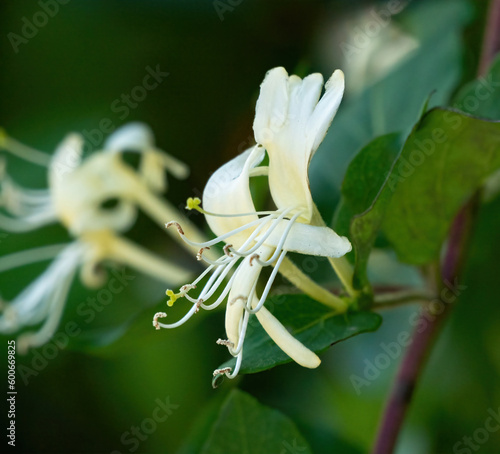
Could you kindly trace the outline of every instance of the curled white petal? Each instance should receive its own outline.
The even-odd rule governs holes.
[[[120,127],[110,135],[104,143],[104,151],[113,152],[134,151],[142,154],[139,169],[139,173],[147,184],[154,190],[158,192],[162,192],[166,190],[166,179],[164,173],[165,169],[179,179],[183,179],[187,177],[189,173],[188,166],[165,152],[156,148],[154,134],[149,126],[140,122],[132,122]]]
[[[340,236],[331,229],[327,227],[315,226],[298,223],[294,223],[283,245],[284,250],[310,255],[336,258],[343,256],[352,250],[352,245],[346,237]],[[280,224],[265,241],[265,244],[276,247],[279,243],[285,230],[291,221],[283,220]]]
[[[319,366],[321,362],[320,358],[316,354],[306,347],[289,333],[283,325],[263,306],[256,315],[260,323],[271,338],[289,357],[302,366],[308,368],[315,368]]]
[[[103,147],[106,150],[114,152],[120,152],[126,150],[133,150],[152,149],[155,145],[154,134],[149,126],[140,122],[130,122],[116,129],[105,141]]]
[[[261,162],[264,157],[264,150],[258,147],[253,147],[230,161],[218,169],[210,178],[205,187],[203,194],[203,206],[206,211],[214,213],[227,214],[252,213],[256,211],[252,198],[249,185],[249,172]],[[258,219],[257,215],[229,217],[220,217],[207,215],[206,219],[212,231],[218,236],[236,229]],[[252,231],[249,230],[229,237],[225,241],[239,247]]]
[[[318,101],[323,84],[323,77],[319,74],[313,74],[302,80],[296,76],[289,76],[283,68],[276,68],[268,72],[261,86],[261,91],[256,107],[256,115],[254,123],[254,130],[256,141],[265,147],[269,155],[269,184],[273,199],[279,209],[296,205],[297,212],[303,212],[300,222],[310,222],[313,212],[313,205],[309,187],[308,166],[311,158],[321,142],[338,108],[343,93],[344,85],[343,73],[337,70],[327,82],[325,95]]]

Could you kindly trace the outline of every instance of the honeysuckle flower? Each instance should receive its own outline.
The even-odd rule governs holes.
[[[335,258],[341,257],[351,250],[350,242],[319,222],[319,217],[311,196],[308,179],[308,164],[325,135],[341,101],[344,85],[343,73],[336,70],[326,84],[324,95],[320,98],[324,80],[320,74],[313,74],[303,79],[293,75],[289,76],[283,68],[276,68],[268,72],[262,84],[253,127],[257,144],[218,169],[210,178],[203,192],[203,210],[199,206],[200,200],[188,199],[188,208],[195,208],[204,213],[208,224],[217,238],[204,243],[195,243],[186,235],[178,222],[170,222],[166,227],[175,226],[185,242],[201,247],[198,257],[205,260],[204,251],[216,243],[225,242],[224,255],[215,261],[207,260],[209,267],[197,280],[182,287],[179,293],[169,292],[171,304],[181,296],[193,303],[186,315],[176,323],[167,324],[159,322],[159,318],[167,317],[165,313],[156,313],[153,323],[156,328],[173,328],[182,324],[201,308],[211,310],[218,306],[227,297],[225,324],[227,339],[217,342],[228,347],[230,354],[236,357],[235,369],[216,370],[213,375],[226,374],[230,379],[236,376],[242,364],[244,339],[250,315],[254,314],[274,342],[295,361],[304,367],[313,368],[321,364],[318,356],[294,338],[264,305],[276,275],[289,252]],[[250,179],[257,176],[267,176],[271,195],[277,210],[257,212],[250,191]],[[257,284],[262,268],[271,265],[275,266],[261,295],[257,296]],[[196,299],[188,293],[210,272],[211,275]],[[339,311],[347,309],[343,300],[330,294],[329,304]],[[214,302],[208,302],[233,268],[235,271]],[[270,165],[260,166],[267,152]]]
[[[34,262],[54,259],[47,269],[4,308],[0,317],[0,332],[7,334],[42,323],[39,331],[23,333],[18,340],[17,347],[19,351],[42,345],[52,336],[59,322],[72,281],[78,270],[83,284],[92,288],[102,285],[107,276],[100,264],[127,265],[169,284],[182,282],[190,277],[191,272],[169,261],[160,258],[120,235],[132,226],[140,209],[162,225],[168,219],[181,214],[158,194],[166,190],[165,169],[179,178],[185,177],[189,171],[184,164],[155,147],[153,134],[147,126],[139,123],[131,123],[115,131],[104,144],[103,149],[83,159],[83,137],[78,134],[69,134],[55,152],[48,167],[49,188],[41,190],[26,189],[18,185],[6,174],[4,164],[2,170],[0,201],[4,214],[0,214],[0,229],[13,232],[29,231],[51,223],[60,222],[75,239],[69,244],[45,246],[0,257],[0,273]],[[4,135],[0,145],[23,158],[31,150]],[[125,151],[140,153],[140,163],[137,171],[122,159]],[[204,240],[192,225],[184,219],[190,234]],[[36,163],[42,164],[41,151]]]

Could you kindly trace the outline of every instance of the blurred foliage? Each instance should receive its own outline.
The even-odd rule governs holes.
[[[356,28],[349,21],[385,7],[385,2],[244,0],[220,17],[212,1],[101,1],[62,4],[54,17],[15,52],[6,33],[22,33],[25,17],[29,20],[42,8],[38,2],[4,2],[0,7],[2,28],[0,86],[0,123],[12,136],[49,153],[69,130],[81,131],[100,146],[102,120],[108,118],[114,127],[133,120],[145,121],[154,129],[159,146],[191,165],[192,173],[187,181],[170,180],[168,198],[182,208],[187,196],[199,194],[212,171],[253,143],[251,127],[258,87],[267,69],[280,65],[300,74],[319,70],[326,76],[337,67],[345,68],[347,84],[355,71],[339,46],[354,39]],[[210,378],[214,365],[225,361],[226,349],[217,350],[214,341],[224,333],[222,313],[199,316],[177,330],[157,333],[151,326],[152,313],[164,308],[164,286],[138,275],[128,289],[114,298],[111,304],[84,316],[81,308],[98,295],[74,284],[56,341],[16,359],[25,371],[17,376],[17,439],[19,452],[133,452],[174,452],[185,443],[202,408],[214,401],[207,414],[215,424],[223,399],[227,410],[234,396],[265,412],[254,400],[231,390],[237,384],[264,405],[275,408],[293,420],[314,453],[365,453],[372,444],[383,403],[400,358],[399,353],[362,388],[353,386],[352,376],[365,377],[367,369],[404,333],[413,331],[418,305],[385,312],[382,329],[335,346],[323,355],[321,368],[307,371],[292,363],[240,378],[213,391]],[[397,45],[403,35],[417,45],[403,49],[401,57],[382,73],[366,71],[361,89],[347,94],[329,133],[312,162],[310,176],[314,197],[326,219],[332,217],[346,170],[352,157],[380,134],[410,132],[428,95],[435,90],[430,106],[449,104],[462,83],[474,79],[483,27],[486,2],[461,0],[413,2],[372,40],[385,40],[371,61],[383,61],[387,42]],[[448,453],[458,441],[482,427],[490,409],[497,411],[500,404],[499,306],[496,287],[500,246],[498,240],[500,200],[496,200],[481,209],[463,282],[466,287],[425,369],[398,448],[398,453]],[[55,225],[30,234],[1,236],[0,254],[69,240],[61,228]],[[156,225],[142,217],[129,235],[160,255],[184,256]],[[0,275],[2,296],[8,300],[44,269],[42,264]],[[133,108],[122,99],[141,83],[147,71],[158,66],[170,75]],[[9,156],[8,170],[23,186],[44,187],[44,170]],[[417,275],[405,268],[390,266],[393,255],[383,252],[384,262],[368,261],[368,276],[376,272],[383,283]],[[500,434],[491,432],[481,452],[499,452]],[[489,102],[473,113],[499,121],[494,102]],[[167,400],[176,406],[164,421],[154,417]],[[72,321],[80,330],[75,337],[65,330]],[[186,256],[185,265],[196,267]],[[466,90],[454,99],[467,96]]]

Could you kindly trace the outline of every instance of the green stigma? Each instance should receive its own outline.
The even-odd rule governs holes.
[[[201,201],[202,200],[197,197],[193,198],[191,197],[187,199],[186,205],[185,209],[190,210],[194,209],[202,213],[204,213],[204,210],[200,207]]]
[[[170,307],[172,307],[177,299],[181,296],[181,294],[177,294],[172,291],[173,290],[168,289],[166,292],[166,294],[169,298],[168,302],[167,300],[167,305]]]

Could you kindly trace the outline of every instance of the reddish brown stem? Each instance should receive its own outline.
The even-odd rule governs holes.
[[[395,447],[398,435],[402,426],[405,415],[412,398],[417,382],[433,343],[433,340],[451,309],[452,305],[447,301],[443,301],[444,309],[429,320],[429,314],[424,312],[421,316],[423,329],[414,333],[413,340],[402,361],[384,413],[372,454],[391,454]],[[471,200],[458,214],[453,222],[444,259],[441,265],[441,288],[450,287],[456,292],[455,286],[467,251],[467,244],[470,237],[471,228],[478,202],[478,193]],[[500,0],[492,0],[490,6],[484,38],[482,52],[477,75],[484,75],[500,47]]]

